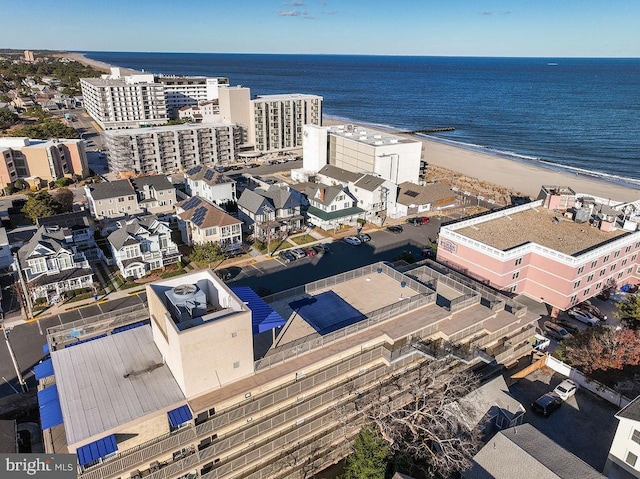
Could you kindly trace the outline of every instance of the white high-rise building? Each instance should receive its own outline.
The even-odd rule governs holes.
[[[116,172],[132,172],[150,174],[170,173],[187,170],[198,165],[214,166],[227,163],[235,159],[238,146],[242,140],[238,126],[228,123],[212,123],[210,124],[187,124],[150,128],[143,128],[127,130],[115,130],[105,132],[105,145],[108,151],[109,170]]]
[[[316,95],[298,94],[263,95],[250,101],[251,115],[249,133],[249,140],[254,146],[256,151],[265,152],[283,151],[302,148],[303,140],[303,125],[308,124],[320,125],[322,117],[322,97]]]
[[[228,78],[172,76],[147,74],[139,74],[123,76],[119,68],[111,68],[111,74],[98,78],[84,78],[80,80],[85,109],[104,130],[156,126],[164,124],[171,118],[177,117],[179,108],[188,105],[196,105],[200,102],[218,100],[218,87],[228,85]]]

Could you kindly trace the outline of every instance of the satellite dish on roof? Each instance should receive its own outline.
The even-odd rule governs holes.
[[[195,293],[196,289],[196,286],[192,284],[183,284],[185,285],[181,285],[174,287],[173,292],[177,295],[189,295]]]

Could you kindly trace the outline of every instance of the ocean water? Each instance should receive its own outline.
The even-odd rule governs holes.
[[[443,141],[522,161],[531,161],[552,169],[569,170],[640,188],[640,59],[508,58],[361,56],[328,55],[201,54],[167,53],[83,52],[89,58],[125,67],[156,73],[219,76],[228,77],[231,84],[250,87],[253,95],[284,93],[309,93],[323,96],[324,115],[357,122],[389,127],[402,131],[454,126],[455,131],[429,135]]]

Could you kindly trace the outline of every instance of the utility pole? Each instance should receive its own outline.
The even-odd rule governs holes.
[[[27,309],[27,319],[33,318],[33,311],[30,297],[27,290],[24,280],[19,260],[17,253],[14,253],[14,262],[16,266],[16,269],[24,298]]]
[[[20,370],[15,353],[9,341],[9,336],[4,324],[4,313],[2,313],[2,322],[0,326],[2,330],[3,336],[7,346],[14,368],[16,375],[22,390],[22,392],[27,392],[28,388]]]

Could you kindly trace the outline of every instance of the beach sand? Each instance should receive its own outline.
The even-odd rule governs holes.
[[[110,73],[110,69],[116,66],[107,63],[94,60],[87,58],[84,54],[80,53],[72,52],[67,52],[65,53],[56,54],[53,56],[61,58],[69,58],[80,63],[91,67],[106,73]],[[131,69],[119,67],[122,75],[129,75],[136,74],[141,72]]]
[[[542,185],[568,186],[578,193],[582,193],[618,201],[634,201],[640,199],[640,190],[574,174],[555,171],[538,166],[445,144],[413,135],[399,134],[423,142],[424,160],[428,163],[427,178],[450,184],[473,194],[479,194],[504,204],[509,195],[524,195],[536,198]],[[332,118],[323,117],[323,126],[337,125],[346,123]],[[365,128],[382,130],[378,127],[371,127],[364,125]]]

